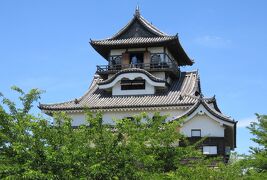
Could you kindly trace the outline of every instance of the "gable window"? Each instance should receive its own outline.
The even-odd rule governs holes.
[[[216,155],[217,153],[217,146],[203,146],[203,154],[210,155]]]
[[[145,89],[145,80],[143,79],[133,79],[135,80],[122,79],[121,82],[121,90],[138,90]]]
[[[201,137],[201,129],[191,129],[191,137]]]

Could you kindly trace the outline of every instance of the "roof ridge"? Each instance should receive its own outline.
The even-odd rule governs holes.
[[[228,116],[221,113],[210,107],[209,104],[206,103],[208,102],[202,101],[204,106],[205,104],[207,106],[207,110],[208,109],[214,113],[213,115],[216,114],[215,116],[218,115],[225,119],[226,121],[228,118],[228,122],[229,120],[233,122],[235,121],[230,117],[232,116]]]
[[[156,39],[167,38],[171,38],[169,39],[174,38],[178,37],[175,35],[168,35],[166,36],[150,37],[132,37],[125,39],[110,39],[112,38],[104,39],[94,40],[90,39],[90,42],[93,43],[107,41],[107,42],[110,41],[123,41],[128,40],[143,39]]]
[[[185,84],[182,85],[185,87],[185,94],[189,94],[187,95],[191,94],[192,95],[196,92],[194,91],[197,87],[198,82],[198,71],[185,71],[180,73],[184,74],[185,77],[190,78],[190,80],[188,81],[187,80]],[[192,82],[191,81],[191,79],[194,80],[194,83],[193,84],[188,82]]]
[[[78,98],[77,98],[67,101],[59,103],[52,103],[40,104],[39,107],[45,106],[56,105],[61,105],[73,103],[78,104],[74,102],[76,101],[77,99],[79,103],[86,95],[87,95],[91,92],[93,88],[96,84],[95,82],[99,80],[101,78],[99,77],[98,77],[94,79],[93,80],[90,85],[88,89],[84,94],[84,95]]]
[[[150,27],[148,28],[150,28],[156,32],[163,36],[170,36],[168,34],[160,30],[151,23],[147,21],[144,17],[140,15],[140,18],[141,22],[148,26]]]
[[[59,103],[40,103],[38,107],[48,106],[55,105],[60,105],[67,104],[73,102],[74,102],[75,98],[74,100],[71,100]]]
[[[94,79],[93,80],[90,86],[89,87],[89,88],[85,93],[84,95],[77,99],[80,99],[78,100],[79,102],[82,101],[83,97],[84,99],[89,93],[90,95],[90,92],[94,90],[94,88],[97,84],[97,82],[99,82],[101,78],[99,77],[98,77]]]

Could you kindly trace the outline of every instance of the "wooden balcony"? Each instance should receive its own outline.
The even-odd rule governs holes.
[[[128,64],[124,64],[106,65],[97,65],[97,72],[99,75],[103,75],[116,73],[120,71],[121,70],[129,68],[137,68],[144,69],[150,72],[169,72],[173,74],[175,74],[179,73],[179,69],[176,64],[170,62],[166,63],[167,62],[163,63],[161,61],[161,63],[154,64],[156,63],[146,63]]]

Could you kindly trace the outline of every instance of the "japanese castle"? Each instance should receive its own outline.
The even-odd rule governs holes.
[[[203,154],[215,156],[218,155],[225,157],[226,162],[229,157],[230,150],[234,150],[236,146],[236,124],[237,122],[222,113],[217,105],[215,97],[204,97],[202,93],[200,79],[198,71],[182,72],[179,66],[192,66],[194,62],[188,56],[179,41],[178,35],[169,35],[161,31],[141,16],[138,7],[133,17],[127,25],[110,38],[102,40],[91,40],[90,44],[103,58],[107,60],[107,65],[98,65],[90,87],[82,97],[69,101],[60,103],[48,104],[40,104],[39,108],[45,113],[51,116],[53,112],[63,111],[70,115],[73,119],[73,128],[85,123],[85,117],[84,108],[87,107],[93,112],[102,112],[104,123],[113,123],[112,118],[130,118],[134,115],[142,112],[146,112],[152,117],[155,112],[160,112],[161,115],[169,115],[166,121],[174,121],[185,116],[185,120],[179,131],[187,136],[190,141],[194,142],[198,140],[202,137],[207,137],[201,147]]]

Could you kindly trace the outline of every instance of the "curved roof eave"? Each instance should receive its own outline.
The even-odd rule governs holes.
[[[166,83],[166,81],[156,77],[147,71],[139,68],[129,68],[122,70],[117,73],[110,78],[104,81],[101,81],[97,84],[99,85],[103,85],[111,83],[115,78],[122,74],[129,73],[141,73],[146,75],[151,81],[158,82]]]
[[[188,109],[189,110],[180,115],[174,118],[172,121],[188,116],[194,113],[200,105],[203,105],[206,110],[211,114],[217,118],[221,120],[229,123],[236,124],[237,122],[232,119],[231,118],[224,115],[220,112],[217,112],[214,108],[214,111],[201,96],[198,101],[190,108]]]
[[[91,109],[103,109],[120,108],[118,107],[127,108],[134,108],[147,107],[149,108],[154,107],[185,106],[193,106],[198,100],[197,96],[193,96],[194,87],[192,87],[196,85],[197,73],[194,71],[190,72],[181,72],[181,78],[176,80],[171,84],[166,92],[162,92],[154,95],[147,95],[125,96],[113,96],[109,94],[106,94],[103,90],[99,89],[98,83],[101,81],[100,77],[96,75],[95,76],[92,83],[90,87],[85,94],[81,97],[68,102],[48,104],[40,104],[39,108],[44,111],[50,112],[54,110],[56,111],[81,110],[87,107]],[[203,99],[209,103],[210,103],[211,99]]]

